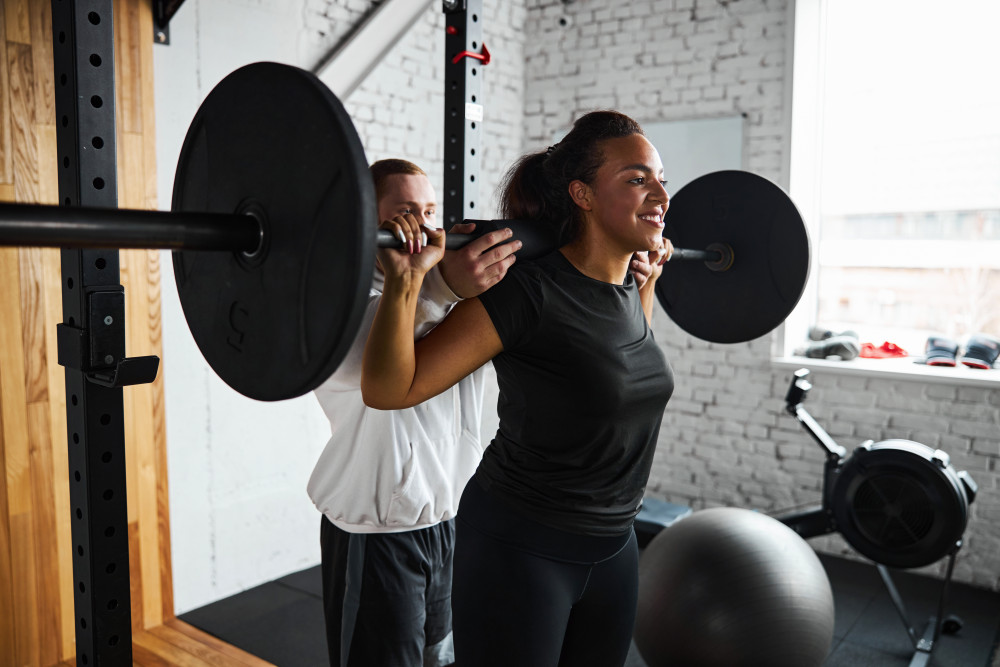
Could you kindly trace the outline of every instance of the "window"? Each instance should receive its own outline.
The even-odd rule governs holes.
[[[810,226],[814,260],[809,288],[785,329],[785,355],[804,343],[809,326],[856,331],[864,342],[893,342],[915,355],[922,355],[928,334],[941,333],[961,341],[970,334],[983,332],[1000,337],[1000,54],[995,45],[995,30],[1000,21],[1000,3],[993,0],[959,0],[949,3],[917,0],[798,0],[796,7],[792,109],[790,193]]]

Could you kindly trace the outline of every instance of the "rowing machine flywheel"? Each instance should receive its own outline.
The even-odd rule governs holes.
[[[966,527],[969,505],[975,497],[976,484],[965,471],[956,472],[945,452],[909,440],[892,439],[879,442],[868,441],[859,446],[840,468],[833,488],[832,503],[837,529],[856,550],[873,561],[897,568],[913,568],[931,564],[956,549]]]

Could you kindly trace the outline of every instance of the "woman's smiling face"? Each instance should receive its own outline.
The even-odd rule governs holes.
[[[600,145],[604,160],[589,188],[587,218],[597,223],[599,233],[628,252],[658,248],[663,229],[663,217],[669,205],[669,197],[663,180],[663,165],[656,149],[644,136],[636,134],[631,136],[604,140]]]

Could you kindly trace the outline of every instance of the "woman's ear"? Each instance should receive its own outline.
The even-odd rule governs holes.
[[[573,202],[580,208],[587,211],[592,210],[592,191],[589,185],[579,180],[573,180],[568,187],[568,191]]]

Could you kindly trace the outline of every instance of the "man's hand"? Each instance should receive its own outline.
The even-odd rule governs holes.
[[[446,252],[440,263],[440,271],[446,283],[453,293],[463,299],[476,296],[484,292],[502,279],[516,259],[515,253],[522,245],[520,241],[509,241],[512,234],[510,230],[505,228],[484,235],[474,240],[460,249]],[[468,234],[474,231],[475,223],[455,224],[449,232],[455,234]]]

